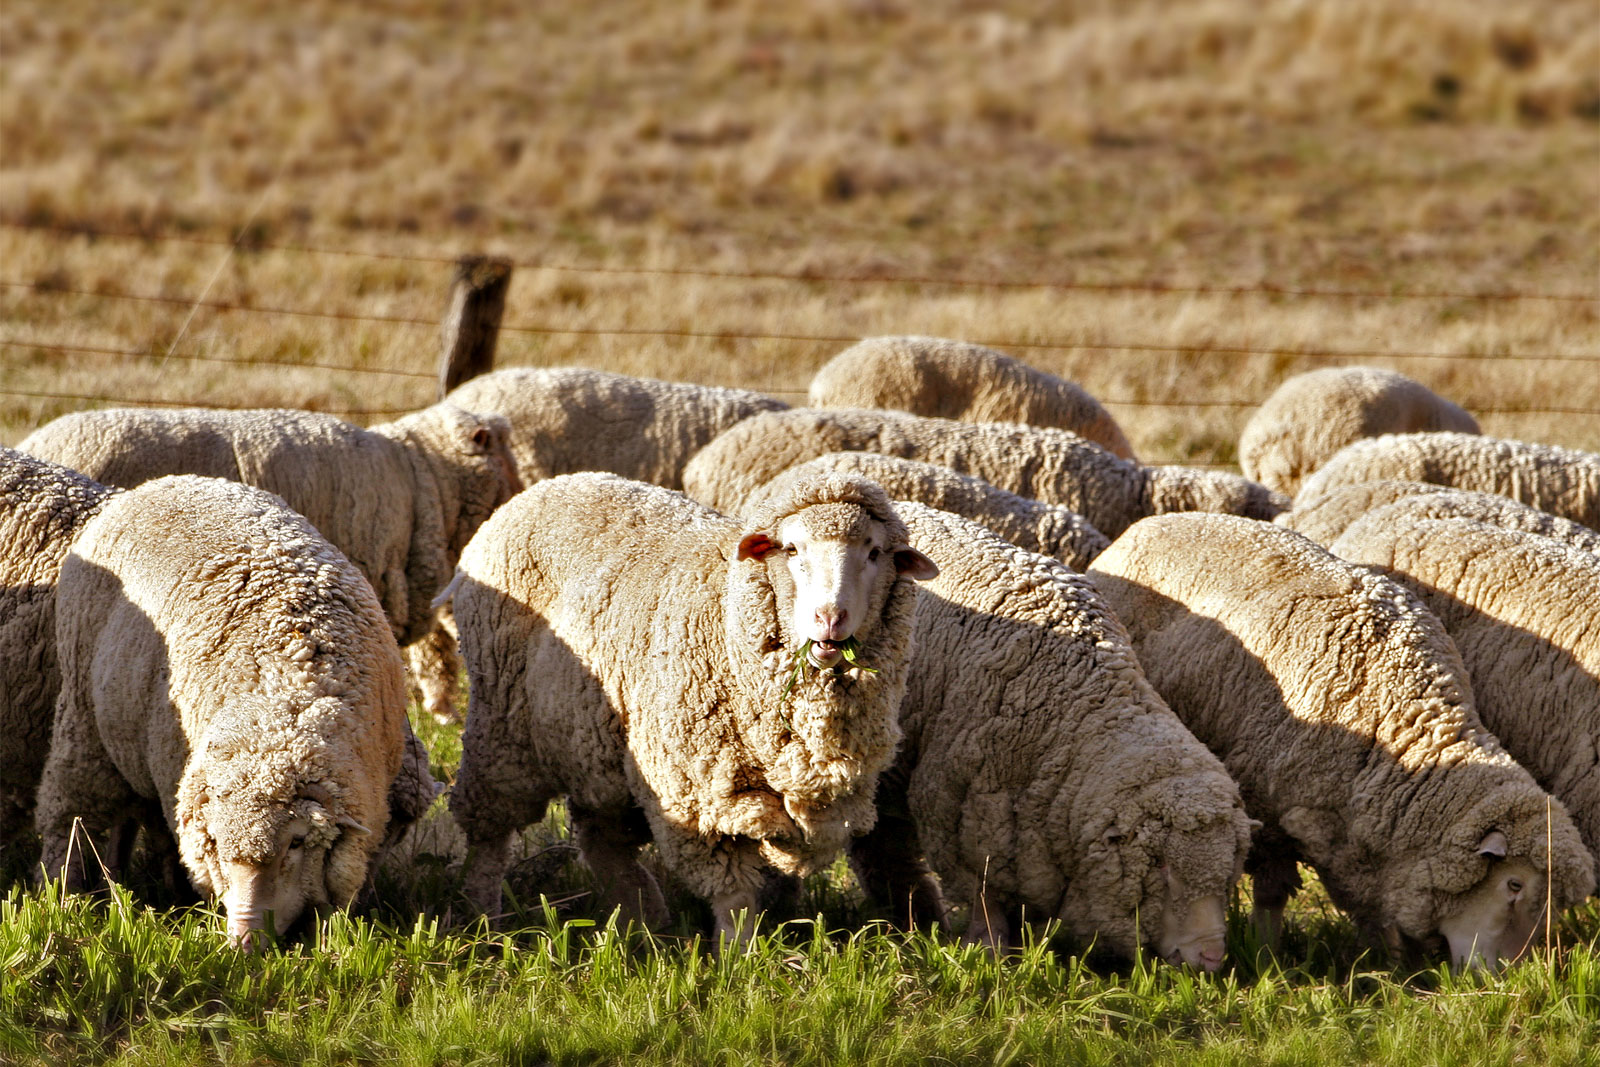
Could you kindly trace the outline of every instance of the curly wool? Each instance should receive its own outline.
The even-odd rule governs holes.
[[[1041,371],[993,349],[961,341],[923,336],[883,336],[866,338],[836,355],[815,374],[809,389],[809,403],[816,408],[898,409],[914,414],[974,422],[1011,422],[1070,430],[1127,460],[1135,459],[1128,437],[1099,402],[1075,383]]]
[[[877,671],[811,674],[785,694],[800,644],[780,611],[774,584],[790,581],[781,562],[734,558],[742,535],[765,527],[726,518],[665,489],[602,474],[578,474],[541,481],[496,513],[467,548],[451,595],[472,686],[461,768],[451,796],[451,811],[478,849],[488,855],[513,830],[542,816],[546,803],[565,794],[571,808],[617,828],[634,807],[642,809],[665,862],[692,890],[714,901],[757,892],[767,866],[804,873],[837,854],[850,835],[873,824],[872,789],[899,737],[895,711],[904,690],[915,588],[886,567],[869,616],[857,630],[863,660]],[[792,513],[857,522],[864,511],[901,537],[904,529],[881,491],[864,480],[835,476],[796,486],[794,495],[763,513],[768,522]],[[497,898],[499,871],[489,871],[495,885],[468,886],[488,904]]]
[[[1473,705],[1464,665],[1439,622],[1400,584],[1338,559],[1301,536],[1271,524],[1218,515],[1171,515],[1140,521],[1096,560],[1089,574],[1128,628],[1146,675],[1190,729],[1218,755],[1241,788],[1247,811],[1266,825],[1257,833],[1246,869],[1255,876],[1258,905],[1278,907],[1298,883],[1293,864],[1302,857],[1316,868],[1335,903],[1374,928],[1396,927],[1415,939],[1431,935],[1456,899],[1477,884],[1489,870],[1475,846],[1492,829],[1506,834],[1508,857],[1523,857],[1542,871],[1548,848],[1553,859],[1552,895],[1557,908],[1575,903],[1594,887],[1592,862],[1562,805],[1548,796],[1481,723]]]
[[[20,450],[70,466],[109,485],[131,487],[166,474],[196,474],[238,481],[280,495],[358,566],[376,591],[401,645],[417,640],[433,627],[432,599],[449,579],[462,546],[492,509],[521,487],[505,444],[508,428],[498,417],[473,415],[449,404],[439,404],[391,423],[364,429],[329,415],[291,410],[218,411],[206,409],[147,410],[111,409],[65,415],[27,437]]]
[[[56,584],[62,562],[78,532],[115,491],[74,471],[0,446],[0,765],[5,771],[0,789],[0,845],[10,842],[31,826],[36,790],[46,757],[59,679],[55,641]]]
[[[513,368],[482,375],[456,387],[445,400],[466,410],[503,416],[510,424],[510,447],[522,479],[529,484],[557,475],[585,471],[603,471],[672,488],[680,488],[683,468],[692,455],[725,429],[750,415],[788,407],[782,401],[751,391],[632,377],[579,367]]]
[[[1299,495],[1311,501],[1342,485],[1381,480],[1419,481],[1506,496],[1543,511],[1600,530],[1600,454],[1551,445],[1458,433],[1385,434],[1346,446],[1303,483]]]
[[[824,455],[785,471],[756,491],[742,506],[747,510],[789,485],[795,478],[807,477],[815,471],[839,471],[853,473],[874,480],[896,501],[913,501],[976,521],[1019,547],[1055,558],[1080,572],[1110,541],[1072,509],[1024,498],[977,478],[931,464],[868,452],[837,452]]]
[[[1293,508],[1273,521],[1306,536],[1328,548],[1355,522],[1372,511],[1403,504],[1400,512],[1408,518],[1465,518],[1548,537],[1587,552],[1600,554],[1600,531],[1540,510],[1499,495],[1427,483],[1386,480],[1338,486],[1312,500],[1297,499]]]
[[[75,817],[94,834],[111,829],[141,799],[158,803],[192,881],[201,892],[220,892],[222,863],[257,860],[271,850],[278,830],[314,796],[332,819],[349,818],[372,832],[342,834],[326,862],[326,899],[342,905],[359,890],[388,817],[387,792],[401,765],[406,711],[398,648],[370,587],[355,568],[281,499],[243,484],[181,475],[158,479],[111,498],[83,531],[62,569],[58,627],[62,666],[62,695],[37,813],[47,867],[63,866]]]
[[[941,573],[921,589],[916,615],[915,648],[902,715],[904,742],[879,799],[886,808],[907,807],[926,858],[956,899],[1041,918],[1060,918],[1077,936],[1101,938],[1125,954],[1154,941],[1162,926],[1163,866],[1179,877],[1188,898],[1213,894],[1222,900],[1239,873],[1249,838],[1249,824],[1237,787],[1217,760],[1167,708],[1140,671],[1126,633],[1087,579],[1051,559],[1013,547],[974,522],[913,503],[897,503],[917,545],[937,562]],[[874,863],[874,851],[892,852],[893,844],[870,834],[854,850],[859,862]]]
[[[966,423],[889,411],[795,409],[752,416],[723,433],[692,458],[683,475],[687,494],[719,510],[736,509],[753,491],[787,469],[833,451],[868,451],[930,463],[982,479],[1021,496],[1069,508],[1110,538],[1144,515],[1177,510],[1215,510],[1269,519],[1287,508],[1289,500],[1237,475],[1181,467],[1143,466],[1120,458],[1069,431],[1005,423]]]
[[[1442,623],[1464,659],[1479,715],[1510,753],[1565,805],[1600,866],[1600,556],[1530,533],[1506,529],[1465,518],[1437,519],[1418,513],[1405,502],[1374,510],[1354,523],[1332,546],[1335,554],[1356,563],[1377,567],[1409,587]]]
[[[1249,419],[1239,441],[1239,463],[1245,476],[1292,497],[1305,479],[1339,450],[1354,441],[1384,434],[1443,431],[1477,434],[1480,428],[1472,415],[1412,379],[1389,370],[1360,366],[1325,368],[1290,377],[1282,383]]]

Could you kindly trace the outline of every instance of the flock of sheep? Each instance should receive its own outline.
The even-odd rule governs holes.
[[[1523,950],[1547,915],[1592,895],[1600,843],[1600,454],[1483,437],[1471,415],[1397,373],[1359,367],[1293,377],[1251,418],[1239,445],[1244,475],[1141,463],[1105,408],[1078,387],[975,344],[900,336],[863,340],[823,367],[802,410],[752,392],[636,379],[576,368],[496,371],[462,385],[436,406],[368,431],[315,413],[109,410],[65,416],[0,455],[0,835],[15,848],[37,828],[43,870],[83,889],[119,875],[139,830],[173,873],[224,904],[231,939],[247,944],[311,911],[346,905],[440,791],[408,723],[403,647],[427,709],[447,717],[462,664],[469,682],[462,760],[448,804],[468,843],[462,886],[475,907],[496,914],[515,834],[564,797],[574,838],[608,905],[647,925],[670,919],[666,897],[639,850],[652,843],[671,877],[711,904],[720,939],[745,937],[753,914],[797,878],[847,855],[863,889],[906,926],[966,920],[965,936],[1004,952],[1030,920],[1058,920],[1075,936],[1213,971],[1223,964],[1226,900],[1242,871],[1253,877],[1258,928],[1273,944],[1301,861],[1314,867],[1335,903],[1392,947],[1446,948],[1454,964],[1495,967]]]

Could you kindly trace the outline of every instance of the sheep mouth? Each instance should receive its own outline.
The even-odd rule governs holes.
[[[818,669],[828,669],[839,663],[844,655],[845,642],[839,641],[814,640],[809,643],[806,653],[806,657],[810,665]]]

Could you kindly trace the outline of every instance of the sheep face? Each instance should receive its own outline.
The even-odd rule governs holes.
[[[1478,853],[1491,861],[1488,875],[1471,890],[1455,899],[1451,912],[1439,922],[1439,930],[1449,944],[1452,967],[1498,971],[1502,963],[1516,960],[1532,941],[1545,909],[1545,875],[1520,856],[1505,860],[1506,837],[1498,829],[1485,836]]]
[[[833,668],[844,658],[847,645],[867,621],[877,619],[892,583],[900,573],[922,581],[937,575],[937,568],[925,555],[907,545],[894,545],[885,523],[857,504],[831,503],[809,507],[780,521],[774,530],[748,534],[739,542],[738,559],[777,557],[778,566],[769,566],[781,616],[786,620],[790,638],[796,647],[809,642],[808,659],[818,669]]]

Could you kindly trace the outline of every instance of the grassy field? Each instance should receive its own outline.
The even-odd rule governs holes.
[[[1355,361],[1402,370],[1477,413],[1488,433],[1600,449],[1600,20],[1592,0],[971,2],[690,0],[528,5],[504,0],[189,4],[6,0],[0,27],[0,444],[79,407],[132,402],[308,406],[371,422],[431,402],[441,314],[453,256],[488,251],[517,260],[499,352],[502,364],[565,364],[762,389],[797,400],[815,367],[862,334],[927,333],[987,342],[1079,382],[1108,403],[1144,459],[1230,465],[1248,412],[1290,373]],[[492,932],[465,922],[452,885],[459,844],[438,810],[362,912],[259,958],[224,951],[217,917],[141,884],[101,901],[8,885],[0,914],[0,1063],[240,1063],[1244,1063],[1551,1064],[1600,1062],[1600,912],[1593,902],[1556,928],[1557,942],[1499,979],[1397,967],[1371,954],[1317,891],[1295,904],[1280,964],[1262,957],[1235,913],[1229,971],[1208,980],[1163,968],[1083,962],[1077,947],[1049,941],[1004,964],[945,941],[880,931],[839,870],[809,885],[808,920],[720,960],[695,947],[696,912],[654,942],[605,929],[555,816],[529,833],[511,884],[519,905],[508,929]],[[453,776],[458,730],[420,722],[442,778]]]

